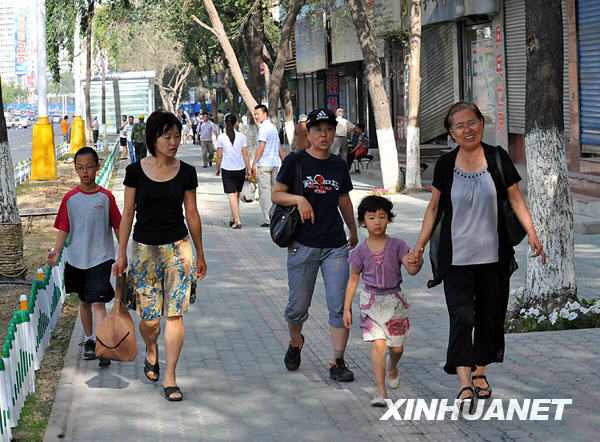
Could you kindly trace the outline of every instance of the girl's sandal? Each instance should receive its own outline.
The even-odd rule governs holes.
[[[168,387],[163,387],[165,396],[168,401],[181,401],[183,398],[183,394],[181,390],[178,386],[170,386]],[[179,394],[178,398],[171,396],[174,394]]]
[[[159,378],[160,372],[159,364],[157,360],[157,363],[153,365],[146,359],[144,361],[144,373],[147,378],[151,381],[153,382],[157,382]],[[152,372],[156,374],[156,378],[153,378],[148,375],[149,372]]]
[[[469,410],[469,414],[472,414],[474,406],[474,399],[475,399],[474,395],[465,398],[461,398],[462,393],[465,391],[472,391],[470,392],[474,394],[474,390],[472,386],[469,386],[462,388],[456,398],[460,400],[459,405],[459,411],[462,411],[465,404],[468,403]]]
[[[235,224],[232,228],[233,229],[241,229],[242,227],[242,222],[240,221],[236,223]]]
[[[482,379],[486,381],[487,385],[487,387],[479,387],[474,385],[474,392],[478,399],[480,399],[484,400],[490,398],[492,394],[492,389],[488,381],[487,380],[485,375],[476,375],[471,377],[473,380],[478,379]],[[483,392],[487,392],[490,394],[481,395],[480,393]]]
[[[235,221],[234,219],[230,219],[229,222],[229,227],[233,227],[234,223],[235,225]]]

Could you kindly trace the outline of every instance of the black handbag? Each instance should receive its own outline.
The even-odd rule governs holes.
[[[526,233],[519,221],[507,198],[501,200],[501,208],[503,212],[508,239],[511,245],[514,246],[518,245],[526,235]],[[506,189],[502,164],[500,159],[499,150],[502,147],[496,146],[495,156],[496,162],[503,188]]]
[[[301,222],[300,214],[296,205],[292,206],[285,206],[274,203],[269,212],[270,218],[270,234],[274,243],[283,248],[291,246],[295,240],[297,232]],[[295,179],[293,193],[297,195],[302,195],[302,166],[299,154],[295,154],[296,158]]]

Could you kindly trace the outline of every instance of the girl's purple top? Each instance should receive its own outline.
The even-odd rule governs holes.
[[[383,263],[377,264],[375,258],[364,241],[355,248],[350,257],[349,261],[354,271],[361,273],[365,291],[372,294],[387,294],[399,291],[402,281],[401,270],[403,257],[408,253],[410,249],[408,245],[401,239],[388,236],[383,251]]]

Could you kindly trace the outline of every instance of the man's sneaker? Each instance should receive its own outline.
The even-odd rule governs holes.
[[[333,379],[339,382],[350,382],[354,380],[354,374],[349,370],[347,365],[343,358],[339,358],[341,359],[336,359],[336,363],[332,363],[330,366],[330,379]]]
[[[300,356],[303,345],[305,341],[304,336],[300,335],[302,340],[300,346],[293,346],[290,344],[284,358],[284,362],[286,367],[289,371],[293,371],[298,369],[300,365],[301,361],[301,356]]]
[[[101,357],[99,357],[99,366],[102,367],[108,367],[111,365],[111,361],[108,359]]]
[[[83,359],[87,360],[91,360],[96,359],[95,348],[95,341],[91,339],[90,339],[85,342],[84,347],[83,355]]]

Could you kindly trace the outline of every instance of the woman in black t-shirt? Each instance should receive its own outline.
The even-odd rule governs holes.
[[[135,212],[136,217],[128,279],[128,292],[135,297],[136,310],[141,319],[139,328],[145,343],[147,352],[144,364],[144,373],[149,380],[156,382],[159,378],[158,350],[157,339],[160,333],[160,316],[166,316],[165,335],[169,335],[169,340],[165,339],[166,357],[166,367],[163,383],[165,397],[171,401],[180,401],[184,397],[176,383],[175,372],[184,336],[182,316],[187,311],[196,277],[201,280],[207,272],[203,253],[201,223],[196,204],[197,175],[193,167],[175,158],[180,142],[182,125],[174,114],[163,111],[156,111],[149,116],[146,127],[146,143],[150,156],[128,166],[124,182],[125,196],[123,215],[120,227],[119,252],[114,271],[116,276],[125,273],[127,266],[126,250]],[[182,205],[185,209],[185,217],[197,254],[196,263],[185,223]]]
[[[340,381],[353,381],[354,374],[348,369],[343,357],[349,333],[343,323],[343,309],[346,285],[349,277],[348,258],[348,249],[355,247],[358,241],[352,203],[349,196],[352,185],[345,161],[335,155],[330,155],[328,150],[333,141],[337,122],[334,113],[326,109],[316,109],[309,114],[307,123],[309,148],[290,154],[284,159],[272,192],[272,202],[286,206],[297,205],[302,221],[296,240],[288,250],[287,266],[288,270],[289,298],[285,313],[290,335],[290,344],[284,359],[287,370],[296,370],[300,364],[300,352],[304,342],[301,332],[303,324],[307,318],[319,267],[324,280],[332,341],[334,362],[330,367],[330,378]],[[303,195],[295,195],[289,192],[296,182],[296,163],[301,162]],[[342,216],[351,235],[347,241],[343,225]]]
[[[530,214],[517,184],[520,178],[508,154],[498,146],[490,146],[482,142],[484,127],[483,115],[474,103],[457,102],[447,111],[444,123],[445,128],[459,146],[440,158],[435,166],[432,196],[424,216],[422,228],[414,250],[421,253],[433,235],[430,250],[434,279],[428,283],[429,288],[443,281],[450,320],[450,332],[445,371],[450,374],[457,374],[460,386],[459,398],[462,404],[468,401],[471,408],[475,398],[488,399],[493,391],[485,376],[485,368],[489,363],[502,362],[504,354],[504,324],[509,292],[509,283],[514,252],[508,239],[501,202],[508,201],[527,234],[533,257],[540,256],[545,264],[545,254],[536,233]],[[496,157],[502,162],[498,168]]]

